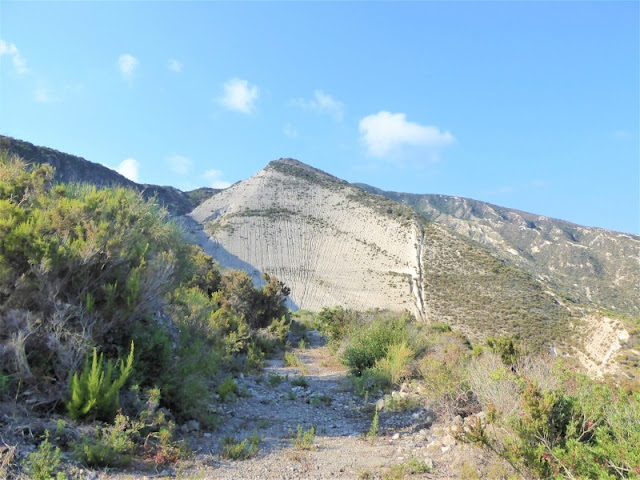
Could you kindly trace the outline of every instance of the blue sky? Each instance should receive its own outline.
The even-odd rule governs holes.
[[[639,2],[314,2],[0,2],[0,133],[103,163],[143,183],[169,184],[185,190],[205,185],[224,186],[251,176],[273,159],[290,156],[352,182],[363,182],[388,190],[463,196],[593,226],[640,234],[639,62]]]

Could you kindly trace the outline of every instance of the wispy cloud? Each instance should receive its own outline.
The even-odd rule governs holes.
[[[139,173],[139,169],[140,165],[138,161],[132,158],[127,158],[120,163],[116,168],[116,171],[130,180],[138,183]]]
[[[293,125],[289,124],[285,124],[283,128],[283,132],[286,136],[290,138],[294,138],[298,137],[298,132],[296,128]]]
[[[228,81],[223,85],[224,95],[218,100],[222,105],[231,110],[247,114],[252,113],[255,109],[255,103],[259,96],[259,90],[257,86],[251,84],[246,80],[234,78]]]
[[[224,175],[222,171],[214,169],[206,171],[203,175],[212,188],[223,189],[229,187],[231,183],[222,179]]]
[[[184,156],[180,155],[172,155],[166,159],[167,164],[168,164],[172,171],[179,175],[188,175],[190,171],[192,163],[190,159]]]
[[[34,100],[38,103],[48,104],[49,103],[59,102],[60,98],[54,95],[50,89],[44,88],[37,88],[34,92]]]
[[[321,114],[327,114],[333,117],[337,121],[342,121],[344,114],[344,104],[328,94],[320,90],[315,90],[312,99],[308,100],[300,98],[294,99],[291,102],[292,105],[305,109],[311,110]]]
[[[170,70],[177,73],[181,73],[183,68],[183,64],[179,61],[175,59],[171,59],[168,61],[167,68]]]
[[[359,122],[359,130],[361,134],[361,139],[366,147],[368,155],[381,158],[398,152],[406,147],[416,147],[425,149],[433,153],[441,148],[451,144],[456,140],[449,131],[442,131],[437,126],[423,125],[407,121],[405,113],[393,113],[386,111],[382,111],[365,117]]]
[[[137,58],[130,54],[126,53],[121,55],[118,59],[117,65],[120,72],[125,80],[132,81],[135,72],[139,65],[139,62]]]
[[[28,73],[28,69],[26,61],[21,55],[18,50],[15,44],[6,42],[0,38],[0,58],[5,56],[10,57],[12,62],[13,68],[16,73],[20,75]]]

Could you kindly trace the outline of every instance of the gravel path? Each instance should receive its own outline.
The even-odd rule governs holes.
[[[366,400],[351,393],[346,386],[346,370],[329,352],[316,332],[307,332],[309,348],[292,351],[303,361],[303,367],[285,367],[281,359],[270,360],[261,374],[238,378],[240,396],[222,404],[219,413],[224,419],[222,425],[212,432],[194,428],[188,434],[194,454],[186,466],[177,470],[170,468],[156,474],[100,474],[95,478],[138,479],[174,476],[181,478],[224,479],[433,478],[469,478],[469,472],[485,470],[488,461],[480,450],[457,442],[449,432],[451,428],[434,422],[434,415],[417,401],[423,397],[414,392],[395,392],[397,398],[413,397],[417,400],[412,408],[399,412],[379,411],[380,432],[373,440],[364,436],[370,428],[377,398]],[[221,453],[222,438],[232,436],[239,440],[251,437],[256,431],[260,438],[259,451],[255,457],[245,460],[223,459]],[[299,425],[305,430],[315,426],[316,434],[311,449],[295,448],[295,436]],[[430,473],[410,473],[412,463],[431,467]],[[301,377],[307,385],[296,385]]]

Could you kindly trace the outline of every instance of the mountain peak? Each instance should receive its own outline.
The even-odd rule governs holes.
[[[332,183],[348,184],[348,182],[302,162],[296,159],[290,158],[280,158],[269,163],[265,170],[273,169],[287,175],[290,175],[314,182],[323,183],[331,182]]]

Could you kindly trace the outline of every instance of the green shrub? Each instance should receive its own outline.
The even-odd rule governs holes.
[[[232,395],[237,396],[238,392],[238,386],[236,382],[233,378],[229,377],[216,387],[216,391],[220,397],[220,401],[224,402]]]
[[[358,377],[352,376],[347,379],[347,383],[353,392],[360,396],[366,396],[371,392],[379,390],[385,390],[391,387],[390,377],[388,374],[375,369],[368,369],[363,372],[361,376]]]
[[[239,441],[233,437],[227,437],[223,440],[222,453],[223,458],[235,460],[243,460],[248,459],[257,455],[259,451],[259,447],[260,439],[256,431],[254,431],[252,437]]]
[[[80,376],[76,373],[70,378],[69,389],[70,400],[66,404],[69,415],[75,420],[92,414],[97,418],[109,421],[114,417],[119,407],[119,399],[120,391],[126,382],[133,369],[134,347],[133,341],[126,361],[120,359],[115,363],[119,373],[118,378],[113,378],[114,366],[112,362],[107,359],[106,366],[103,365],[104,361],[102,353],[99,358],[94,347],[91,365],[88,356]]]
[[[384,357],[376,361],[375,365],[375,369],[388,376],[392,384],[397,384],[410,377],[411,373],[408,367],[414,357],[415,352],[403,342],[390,345]]]
[[[36,451],[29,454],[23,462],[25,471],[30,479],[37,480],[49,480],[54,478],[54,475],[58,469],[62,459],[60,449],[57,447],[54,449],[49,441],[49,431],[45,429],[45,435],[44,439],[39,445]],[[58,478],[65,478],[62,473],[58,473]]]
[[[283,360],[284,360],[284,365],[288,367],[294,367],[299,369],[301,374],[306,374],[308,370],[306,366],[302,361],[298,355],[292,352],[285,352]]]
[[[379,412],[376,406],[373,417],[371,425],[366,435],[372,444],[378,436],[379,432]]]
[[[270,386],[275,387],[279,385],[284,381],[284,377],[277,375],[270,374],[267,379],[267,384]]]
[[[308,380],[304,377],[297,377],[293,379],[290,382],[292,386],[297,386],[306,387],[310,386]]]
[[[128,465],[131,461],[136,445],[133,438],[138,435],[143,425],[140,422],[132,421],[127,417],[119,413],[115,419],[114,424],[106,427],[96,427],[95,432],[95,438],[84,437],[81,444],[75,444],[74,449],[79,460],[83,463],[89,466],[102,467],[116,467]]]
[[[516,364],[521,355],[521,351],[517,343],[517,338],[503,335],[497,338],[489,337],[485,342],[488,347],[501,358],[504,364],[508,366],[512,366]]]
[[[295,448],[303,450],[310,450],[314,448],[315,431],[315,427],[313,426],[306,430],[300,425],[298,425],[296,437],[294,443]]]
[[[362,328],[357,330],[352,333],[349,344],[344,354],[344,363],[349,367],[350,371],[353,375],[360,376],[367,369],[374,367],[377,361],[385,357],[389,349],[392,345],[410,342],[410,336],[406,319],[402,318],[394,319],[378,319],[373,321],[369,328]]]

